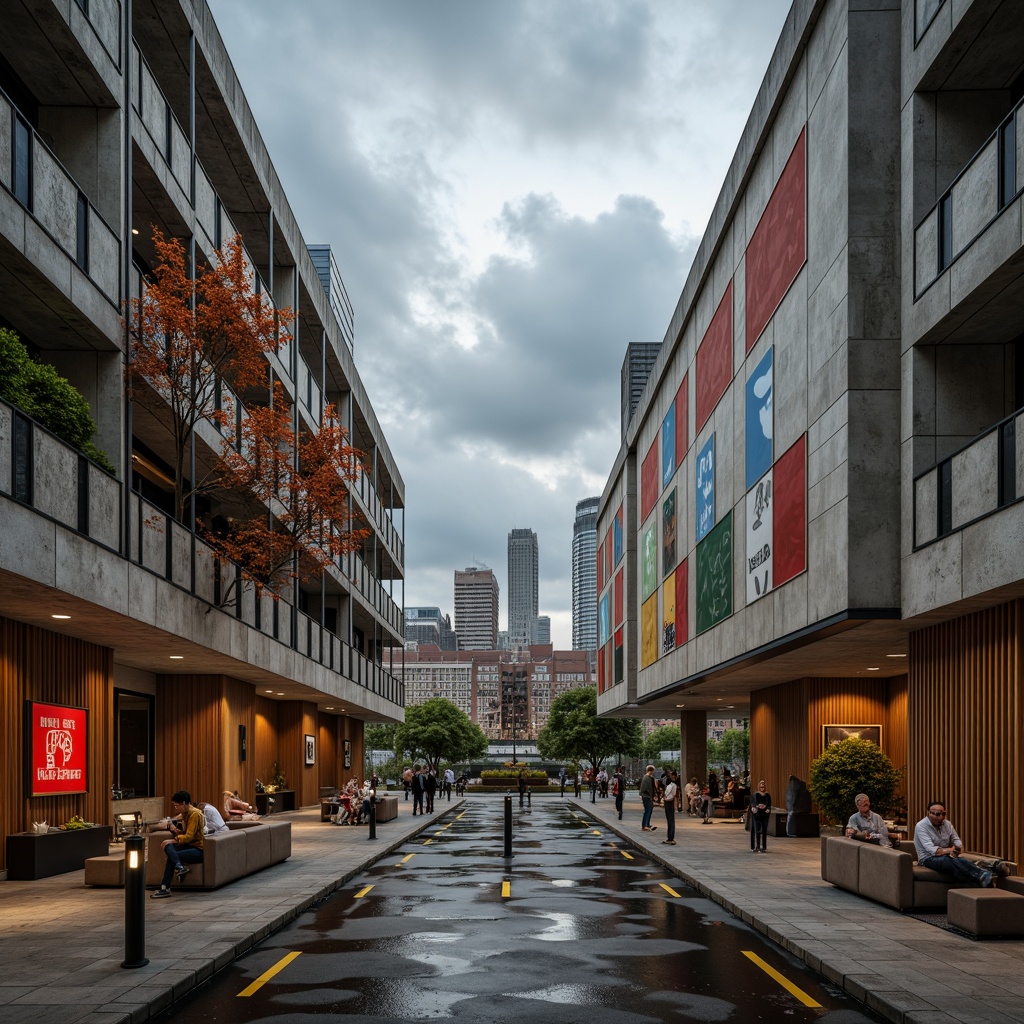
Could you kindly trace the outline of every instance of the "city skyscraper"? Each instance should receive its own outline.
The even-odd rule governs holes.
[[[510,646],[514,649],[531,644],[538,612],[539,550],[536,533],[530,528],[515,528],[508,534],[508,629]]]
[[[452,629],[450,617],[435,606],[406,606],[405,611],[405,620],[404,637],[406,641],[413,641],[417,643],[434,643],[440,650],[453,651],[458,650],[457,633]]]
[[[469,567],[454,572],[454,592],[455,626],[460,650],[493,650],[497,647],[499,590],[497,581],[492,570],[485,567]]]
[[[627,428],[640,399],[661,348],[661,343],[629,343],[621,370],[621,435],[625,437]]]
[[[572,552],[572,607],[573,649],[596,651],[598,643],[597,618],[597,520],[600,497],[589,497],[577,502],[573,531]]]
[[[534,644],[542,645],[551,643],[551,621],[550,616],[544,615],[539,615],[535,621],[533,640]]]

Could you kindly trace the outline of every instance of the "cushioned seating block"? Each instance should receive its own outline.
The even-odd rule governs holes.
[[[378,799],[375,810],[376,821],[379,823],[395,819],[398,815],[398,799],[394,796],[385,796]]]
[[[271,841],[271,864],[277,864],[291,857],[291,822],[270,822],[266,825],[270,829]]]
[[[269,866],[272,862],[271,839],[272,830],[269,824],[257,823],[259,827],[248,829],[241,833],[244,837],[245,854],[244,861],[244,873],[248,874]]]
[[[895,850],[856,840],[845,840],[859,850],[859,891],[861,895],[900,910],[909,909],[915,905],[915,891],[913,858],[908,852]],[[830,861],[833,854],[830,849]]]
[[[978,936],[1009,935],[1024,936],[1024,896],[997,888],[952,889],[948,895],[948,920],[951,925]]]
[[[123,887],[125,880],[125,855],[123,849],[117,853],[99,857],[90,858],[85,861],[84,870],[85,870],[84,881],[86,885],[101,886]]]
[[[854,892],[859,892],[860,878],[859,843],[839,837],[826,837],[822,842],[822,878],[835,885]]]

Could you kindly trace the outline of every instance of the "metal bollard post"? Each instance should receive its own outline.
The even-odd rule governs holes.
[[[368,839],[372,840],[376,839],[376,820],[375,799],[371,799],[370,802]]]
[[[512,800],[511,795],[507,795],[504,799],[504,858],[510,858],[513,856],[512,851]]]
[[[125,838],[125,960],[121,963],[122,968],[138,968],[146,966],[149,962],[145,954],[145,837],[136,835]]]

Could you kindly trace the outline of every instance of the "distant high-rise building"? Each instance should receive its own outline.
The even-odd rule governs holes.
[[[508,621],[509,643],[513,649],[529,646],[532,641],[535,622],[538,615],[539,548],[536,534],[531,528],[512,529],[508,536]]]
[[[468,567],[464,570],[456,570],[454,576],[455,629],[458,636],[459,650],[493,650],[497,646],[499,590],[498,584],[492,569],[481,567]]]
[[[438,607],[426,606],[422,607],[405,607],[404,640],[420,643],[431,643],[446,651],[458,650],[457,636],[451,625],[450,617],[446,614],[442,614]]]
[[[596,651],[598,644],[597,613],[597,520],[600,497],[591,497],[579,501],[576,506],[572,546],[572,597],[573,649]]]
[[[551,621],[550,616],[542,615],[536,618],[534,626],[533,637],[532,643],[536,645],[546,645],[551,643]]]
[[[660,343],[629,343],[621,372],[621,436],[625,437],[628,425],[642,394],[661,347]]]
[[[354,324],[353,309],[330,245],[322,244],[308,244],[307,249],[330,305],[349,349],[354,353]]]

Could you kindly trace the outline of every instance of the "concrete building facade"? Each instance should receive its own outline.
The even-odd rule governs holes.
[[[573,648],[579,650],[597,651],[597,521],[600,497],[585,498],[577,503],[573,528],[572,553],[572,610]]]
[[[518,647],[527,647],[533,642],[535,625],[539,608],[539,548],[536,533],[529,528],[514,528],[508,535],[507,555],[508,609],[507,621],[510,646],[514,649]]]
[[[469,567],[454,572],[454,592],[455,626],[460,650],[492,650],[497,647],[499,590],[497,581],[492,570],[481,567]]]
[[[146,818],[165,812],[169,794],[184,786],[200,799],[217,800],[225,787],[254,798],[256,781],[281,770],[298,806],[316,802],[319,786],[338,783],[346,764],[361,762],[363,722],[402,719],[403,687],[388,667],[403,638],[404,484],[353,361],[351,306],[333,260],[322,261],[332,293],[325,292],[205,0],[66,3],[4,3],[0,62],[0,325],[17,333],[31,353],[66,377],[88,401],[99,428],[95,440],[115,469],[111,474],[12,405],[0,401],[0,715],[10,767],[0,784],[0,838],[38,821],[65,822],[73,813],[96,822],[111,822],[111,793],[133,794],[126,810],[147,799]],[[169,415],[157,400],[144,407],[124,386],[129,338],[121,310],[146,287],[156,261],[152,228],[181,241],[193,266],[213,261],[215,249],[240,234],[250,281],[265,303],[296,310],[291,340],[267,356],[266,378],[282,385],[297,427],[318,430],[325,402],[333,402],[364,467],[348,494],[352,509],[370,530],[366,541],[313,578],[285,585],[276,598],[239,582],[238,566],[214,558],[196,529],[203,507],[180,522],[166,488],[173,475]],[[61,734],[65,756],[84,758],[74,775],[38,764],[40,722]],[[203,420],[193,432],[193,477],[210,464],[222,441],[214,422]]]
[[[458,637],[451,625],[451,618],[435,606],[407,606],[404,611],[405,624],[404,637],[406,643],[413,642],[417,644],[434,644],[442,650],[451,651],[458,650]]]
[[[837,725],[877,740],[904,774],[903,804],[912,823],[937,793],[945,797],[968,847],[1024,855],[1024,815],[1004,811],[1024,797],[1024,763],[1019,748],[1024,549],[1021,544],[1024,486],[1021,352],[1024,20],[1013,2],[795,0],[651,373],[603,492],[599,525],[599,709],[606,714],[676,712],[682,723],[684,773],[699,775],[708,714],[723,704],[750,706],[752,774],[781,792],[790,773],[804,777]]]

